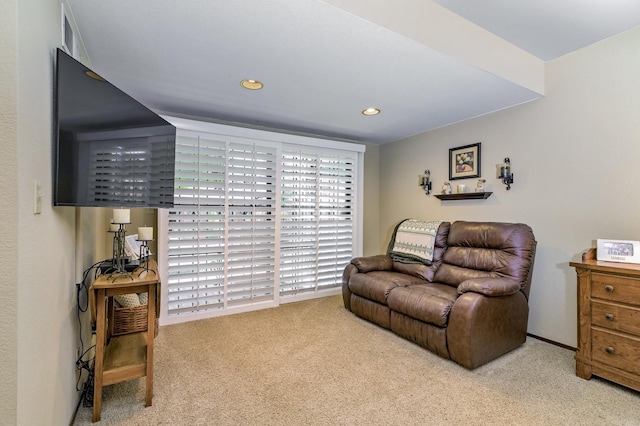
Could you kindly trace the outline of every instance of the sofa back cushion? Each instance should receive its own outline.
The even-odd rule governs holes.
[[[535,253],[536,242],[532,229],[527,225],[521,224],[490,222],[477,222],[455,221],[450,227],[447,242],[447,248],[441,263],[434,276],[434,281],[457,287],[462,282],[468,279],[484,277],[508,277],[521,282],[521,289],[528,298],[531,275]]]
[[[447,241],[451,223],[449,222],[442,222],[439,227],[436,235],[434,247],[433,257],[431,266],[419,263],[404,263],[393,261],[393,271],[403,273],[424,279],[430,282],[433,281],[435,273],[442,262],[443,256],[447,248]]]

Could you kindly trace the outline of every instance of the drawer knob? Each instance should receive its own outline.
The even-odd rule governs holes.
[[[610,285],[606,285],[608,286],[605,286],[605,291],[609,292],[613,292],[614,288],[614,287]]]
[[[611,354],[615,353],[614,352],[614,348],[612,347],[606,347],[605,349],[606,353]]]
[[[605,313],[605,318],[608,320],[613,320],[614,316],[613,314],[607,313],[606,315]]]

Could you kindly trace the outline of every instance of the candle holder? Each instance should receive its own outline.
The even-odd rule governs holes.
[[[126,229],[124,223],[119,223],[118,229],[114,231],[108,231],[114,233],[113,241],[112,262],[112,267],[114,271],[111,275],[110,280],[113,282],[119,278],[126,277],[133,280],[133,276],[126,271],[125,264],[126,263],[125,246]]]
[[[137,241],[141,242],[139,250],[139,262],[140,266],[138,267],[142,270],[138,274],[139,278],[143,273],[153,272],[155,275],[155,271],[149,268],[149,262],[151,253],[150,249],[148,245],[149,241],[154,241],[152,240],[138,240]],[[144,262],[144,267],[143,265]]]

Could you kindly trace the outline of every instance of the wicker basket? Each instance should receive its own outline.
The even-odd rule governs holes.
[[[126,334],[145,331],[147,330],[147,304],[131,307],[114,307],[113,326],[112,335],[116,336]],[[155,328],[154,337],[157,337],[159,330],[159,324],[157,316],[155,322]]]

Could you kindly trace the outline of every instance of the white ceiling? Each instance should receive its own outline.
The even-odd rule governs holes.
[[[544,62],[640,25],[640,2],[636,0],[423,0],[266,0],[135,0],[67,0],[88,54],[91,68],[124,91],[158,113],[355,141],[377,143],[389,142],[543,97]],[[240,81],[247,78],[263,81],[265,88],[254,92],[241,88]],[[375,117],[362,116],[361,110],[374,106],[383,111]]]
[[[432,0],[444,7],[542,59],[548,61],[610,37],[640,25],[640,1],[635,0],[461,0]]]

